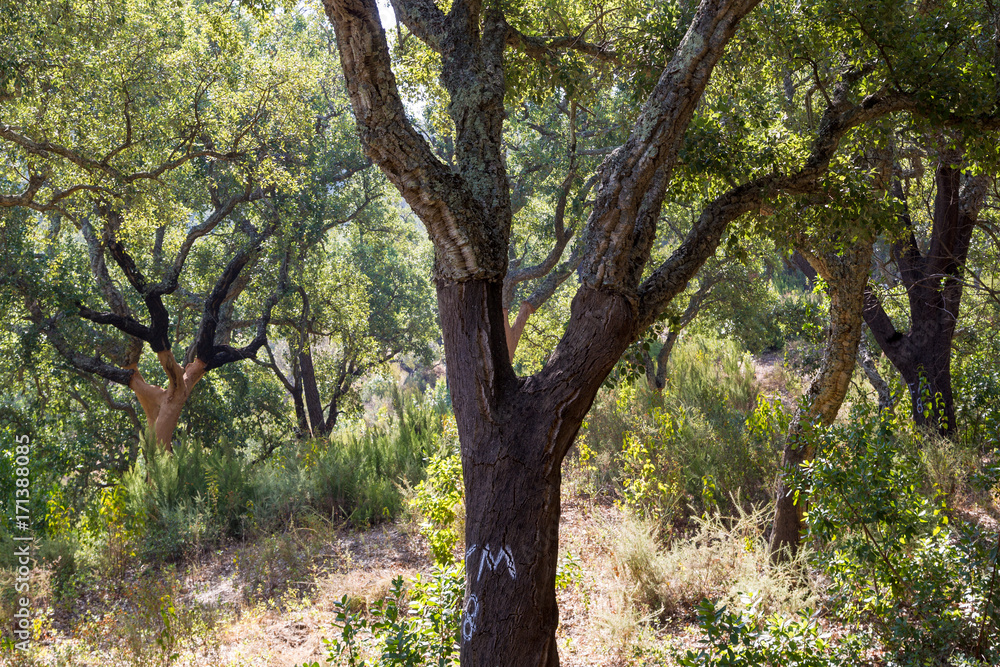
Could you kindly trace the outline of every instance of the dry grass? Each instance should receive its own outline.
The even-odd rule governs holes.
[[[78,631],[83,625],[58,627],[49,645],[36,644],[37,660],[24,665],[166,665],[150,650],[140,657],[125,647],[130,632],[149,629],[157,595],[169,589],[185,634],[174,665],[218,665],[226,667],[288,667],[308,661],[325,662],[323,638],[332,636],[333,602],[347,595],[357,609],[385,597],[395,576],[411,577],[428,569],[427,548],[420,537],[393,524],[362,532],[319,525],[213,553],[179,571],[162,589],[151,586],[143,595],[149,604],[144,616],[98,611],[88,637]],[[760,533],[760,515],[746,515],[731,522],[716,520],[702,522],[695,534],[665,547],[648,526],[627,517],[611,504],[565,493],[560,536],[562,560],[573,564],[558,597],[561,617],[557,637],[563,667],[583,667],[667,664],[673,648],[692,645],[695,633],[690,605],[702,596],[733,599],[740,591],[760,591],[770,609],[792,610],[810,603],[816,588],[797,589],[790,569],[775,575],[766,565]],[[253,559],[284,552],[285,565],[277,565],[270,575],[276,583],[282,575],[299,579],[271,587],[271,596],[251,585],[258,570],[247,566]]]
[[[696,527],[690,536],[673,540],[669,546],[664,547],[653,524],[631,516],[623,516],[619,525],[608,528],[615,533],[613,557],[622,575],[625,593],[638,609],[661,622],[673,620],[691,620],[691,609],[704,598],[738,607],[743,594],[759,594],[762,611],[792,614],[802,609],[818,607],[822,591],[821,583],[810,575],[803,550],[795,561],[781,566],[770,564],[764,532],[766,515],[764,511],[742,512],[739,502],[733,502],[739,513],[737,517],[726,519],[715,516],[695,518]]]
[[[762,393],[770,397],[779,397],[786,410],[792,411],[796,408],[798,400],[802,393],[802,380],[784,364],[783,351],[764,353],[754,359],[754,371],[755,379]]]

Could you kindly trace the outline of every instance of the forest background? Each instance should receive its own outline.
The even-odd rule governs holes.
[[[997,581],[1000,393],[996,219],[1000,12],[991,2],[847,2],[503,3],[403,1],[380,9],[372,1],[311,4],[32,0],[5,7],[0,18],[0,290],[3,453],[0,457],[2,658],[9,664],[439,664],[612,664],[997,664],[1000,588]],[[31,542],[30,568],[19,559],[22,541]]]

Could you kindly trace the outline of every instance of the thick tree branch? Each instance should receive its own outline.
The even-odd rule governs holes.
[[[0,195],[0,208],[20,206],[28,206],[32,204],[35,196],[39,189],[45,184],[46,180],[45,176],[35,172],[29,174],[29,179],[24,191],[19,194],[13,195]]]
[[[639,280],[655,236],[656,225],[666,188],[689,122],[704,91],[713,70],[742,18],[758,4],[759,0],[703,0],[685,36],[648,99],[630,135],[623,146],[610,155],[601,167],[601,180],[596,201],[588,223],[587,244],[580,269],[581,281],[588,287],[631,291]]]
[[[887,114],[912,108],[911,100],[899,95],[871,96],[865,98],[859,105],[851,106],[844,102],[828,109],[821,122],[818,136],[813,143],[811,153],[802,169],[790,175],[770,174],[741,185],[718,197],[706,207],[681,245],[639,288],[640,331],[649,325],[674,296],[682,292],[688,281],[715,251],[727,225],[741,215],[758,210],[767,198],[781,192],[792,194],[806,194],[818,187],[820,177],[824,174],[844,135],[851,129]]]
[[[89,357],[80,353],[69,344],[59,329],[60,315],[46,317],[37,301],[27,298],[26,305],[30,320],[43,331],[49,341],[64,360],[78,370],[90,373],[128,387],[133,375],[133,370],[118,367],[103,360],[98,356]]]
[[[506,268],[506,231],[499,225],[490,223],[482,204],[476,200],[464,180],[438,159],[424,139],[408,121],[393,74],[387,45],[374,0],[324,0],[326,12],[336,31],[338,47],[361,140],[367,154],[386,174],[425,225],[437,251],[437,272],[443,277],[455,280],[500,277]]]
[[[136,363],[142,350],[142,342],[151,336],[151,332],[137,321],[128,304],[110,276],[106,265],[104,248],[94,231],[88,219],[83,219],[78,226],[87,244],[90,261],[91,273],[103,298],[110,308],[112,313],[97,313],[80,305],[80,316],[100,324],[111,324],[132,336],[125,359],[121,360],[121,364],[126,367]],[[109,320],[105,321],[98,319],[107,315],[113,315],[118,317],[128,330]]]
[[[228,345],[217,344],[215,338],[219,320],[219,312],[226,295],[241,271],[249,261],[251,252],[242,250],[230,263],[219,278],[207,302],[197,336],[197,358],[205,363],[207,372],[226,364],[246,359],[254,358],[257,352],[267,341],[267,327],[274,307],[287,291],[289,252],[284,254],[279,272],[278,284],[265,301],[257,324],[255,336],[247,345],[238,348]]]
[[[415,36],[426,44],[433,50],[440,53],[446,36],[445,27],[445,15],[432,0],[390,0],[392,6],[398,21],[409,29]]]

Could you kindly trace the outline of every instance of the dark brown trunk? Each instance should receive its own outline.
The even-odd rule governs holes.
[[[604,319],[577,308],[566,337],[577,341],[562,358],[554,356],[542,373],[527,379],[516,378],[510,364],[502,309],[500,282],[474,281],[453,283],[439,282],[438,293],[450,386],[461,441],[466,501],[466,594],[461,627],[461,663],[467,666],[497,665],[543,667],[559,665],[555,638],[558,616],[555,593],[560,505],[560,465],[603,379],[630,340],[635,315],[614,317],[612,309],[621,305],[616,298],[590,292],[577,301],[591,301],[623,326],[606,326]],[[585,380],[579,371],[570,371],[590,362],[598,372]]]
[[[910,328],[908,332],[898,332],[871,289],[865,293],[864,317],[879,346],[902,376],[909,389],[912,415],[915,424],[937,430],[946,437],[954,437],[957,427],[950,372],[951,344],[957,325],[963,289],[962,274],[972,236],[989,181],[985,176],[969,176],[964,185],[958,167],[959,155],[943,154],[936,170],[936,191],[933,221],[927,252],[923,253],[916,239],[901,185],[895,184],[893,194],[903,202],[902,224],[907,231],[905,238],[893,246],[893,257],[906,290],[909,304]]]
[[[320,397],[313,364],[310,352],[302,351],[298,358],[302,381],[302,387],[313,437],[320,437],[328,434],[329,430],[323,417],[323,409]]]
[[[299,438],[309,437],[310,431],[303,398],[303,394],[301,386],[298,382],[299,378],[296,378],[296,383],[290,391],[292,397],[296,418],[296,422]]]
[[[664,389],[666,381],[667,367],[672,350],[676,343],[680,335],[680,331],[671,329],[667,334],[662,346],[657,355],[656,359],[655,388],[661,391]]]
[[[933,338],[923,349],[919,349],[917,359],[903,358],[897,367],[907,385],[910,394],[912,415],[915,423],[920,426],[939,430],[944,436],[951,436],[956,423],[954,401],[952,391],[950,369],[951,335],[940,335]]]
[[[911,295],[911,330],[905,333],[897,332],[872,291],[866,291],[864,316],[880,347],[901,375],[909,391],[912,418],[916,424],[936,430],[947,437],[952,435],[956,426],[954,402],[952,393],[950,369],[951,344],[956,324],[957,306],[951,313],[944,310],[944,295],[936,290],[915,289]],[[952,285],[950,290],[953,294],[957,305],[961,290],[960,285]]]

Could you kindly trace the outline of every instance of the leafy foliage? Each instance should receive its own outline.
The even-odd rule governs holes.
[[[815,620],[805,613],[791,619],[775,615],[765,617],[757,611],[754,598],[748,598],[743,601],[747,611],[735,612],[704,599],[697,607],[698,623],[704,633],[703,648],[697,652],[689,650],[677,656],[678,663],[684,667],[829,667],[853,664],[831,646],[828,634],[821,632]]]
[[[420,532],[429,541],[434,562],[443,568],[454,563],[456,546],[462,541],[462,523],[458,521],[463,512],[464,492],[461,461],[457,451],[457,427],[453,416],[446,415],[442,417],[444,423],[442,436],[445,446],[428,462],[425,479],[416,486],[414,496],[411,502],[421,518]]]
[[[351,611],[347,595],[333,604],[336,612],[335,626],[340,635],[325,641],[329,647],[328,663],[350,667],[366,667],[370,665],[382,667],[445,667],[458,664],[457,658],[461,605],[464,594],[464,569],[454,566],[444,567],[436,565],[427,579],[417,578],[409,592],[408,611],[406,607],[403,577],[395,578],[387,598],[377,601],[367,610],[370,618]],[[369,634],[378,657],[370,663],[364,656],[363,638]],[[319,667],[319,663],[307,663],[302,667]]]
[[[858,411],[847,425],[812,433],[819,454],[813,463],[803,468],[801,489],[810,493],[809,533],[820,546],[815,558],[831,578],[835,611],[849,622],[867,622],[900,664],[938,664],[959,656],[995,662],[997,649],[988,630],[998,624],[998,592],[991,583],[997,558],[994,540],[985,541],[975,528],[950,517],[941,488],[923,489],[919,453],[912,445],[920,436],[909,432],[889,414],[873,415]]]

